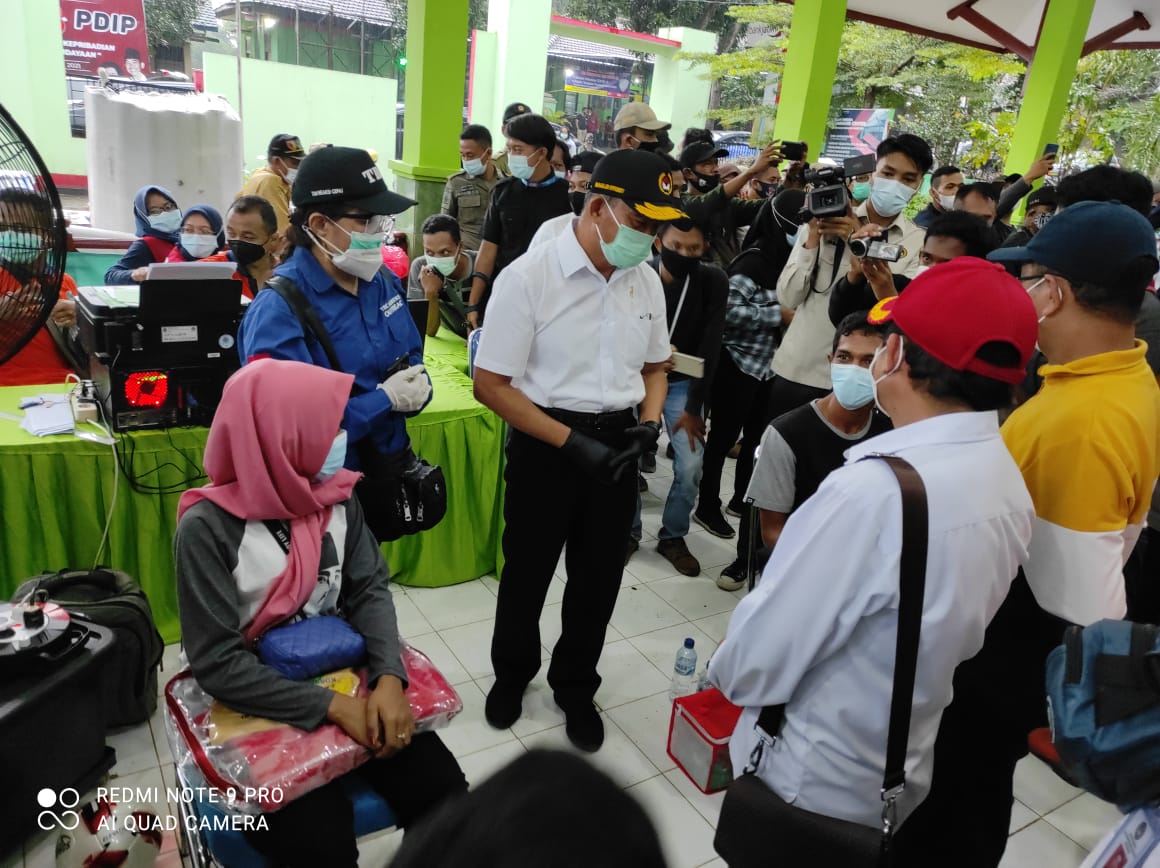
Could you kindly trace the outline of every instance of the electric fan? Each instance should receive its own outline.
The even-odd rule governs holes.
[[[44,325],[58,299],[65,262],[67,233],[58,193],[47,168],[29,140],[5,108],[0,104],[0,365],[16,355]]]

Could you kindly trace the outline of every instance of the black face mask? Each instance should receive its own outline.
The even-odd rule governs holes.
[[[244,267],[251,265],[261,260],[267,254],[264,246],[257,243],[234,239],[229,241],[228,245],[238,265]]]
[[[759,181],[758,183],[761,194],[763,197],[770,198],[776,196],[780,189],[780,185],[774,182],[767,182]]]
[[[638,139],[639,146],[638,149],[642,151],[651,152],[656,152],[660,145],[660,141],[643,141]]]
[[[579,216],[582,212],[586,195],[585,191],[569,191],[569,199],[572,211],[575,215]]]
[[[719,185],[720,180],[719,176],[713,175],[706,175],[693,171],[692,173],[695,177],[695,186],[702,192],[709,192],[715,189]]]
[[[697,269],[700,262],[700,258],[684,256],[666,247],[661,247],[660,254],[661,262],[665,270],[669,272],[677,282],[682,282]]]

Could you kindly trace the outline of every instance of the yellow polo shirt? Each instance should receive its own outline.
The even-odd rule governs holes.
[[[1000,431],[1025,480],[1038,514],[1024,573],[1040,607],[1050,613],[1083,626],[1103,618],[1123,618],[1126,608],[1122,570],[1144,524],[1160,462],[1160,388],[1145,359],[1146,344],[1137,340],[1134,349],[1093,355],[1065,365],[1046,365],[1039,370],[1045,381],[1040,391],[1010,416]]]

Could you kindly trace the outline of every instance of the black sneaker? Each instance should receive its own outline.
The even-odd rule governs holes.
[[[524,689],[500,684],[498,681],[492,687],[486,698],[485,707],[485,717],[489,725],[497,729],[508,729],[520,718],[522,711],[522,698]]]
[[[634,538],[630,537],[627,542],[624,563],[627,566],[632,556],[639,550],[640,542]]]
[[[727,514],[737,518],[741,518],[747,506],[748,505],[733,498],[727,505],[725,511]]]
[[[639,461],[640,467],[640,471],[644,473],[655,473],[657,468],[656,457],[656,450],[642,453]]]
[[[575,747],[582,751],[590,753],[595,752],[602,746],[605,734],[603,722],[595,706],[590,702],[581,706],[564,709],[566,718],[566,735]]]
[[[673,446],[671,442],[666,446],[666,456],[670,461],[675,459],[675,451]]]
[[[733,592],[739,590],[748,584],[748,578],[744,564],[740,560],[736,560],[723,569],[716,583],[720,589]]]
[[[642,475],[638,473],[638,493],[644,493],[648,492],[648,484]]]
[[[692,518],[696,523],[707,530],[710,534],[723,539],[732,539],[736,533],[734,529],[723,516],[719,509],[710,510],[698,510],[693,513]]]

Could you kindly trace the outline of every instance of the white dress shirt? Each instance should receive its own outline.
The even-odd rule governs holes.
[[[553,218],[545,222],[538,228],[529,245],[529,250],[556,239],[579,218],[571,212]]]
[[[999,435],[995,412],[944,414],[879,435],[847,450],[847,464],[830,474],[815,494],[790,516],[757,587],[735,608],[725,640],[710,661],[709,676],[731,702],[746,707],[729,744],[734,772],[740,776],[758,739],[754,726],[762,706],[788,704],[781,736],[765,751],[757,773],[783,799],[806,810],[878,827],[896,643],[901,537],[901,494],[896,478],[883,461],[858,459],[877,453],[896,454],[908,460],[922,476],[928,498],[929,532],[925,596],[906,767],[906,788],[897,805],[902,821],[929,793],[936,735],[943,710],[951,702],[953,670],[981,649],[986,627],[1004,599],[1030,542],[1035,510],[1019,471]]]
[[[658,273],[646,264],[614,271],[608,281],[598,272],[577,240],[575,229],[565,230],[553,241],[531,249],[505,269],[495,282],[474,366],[511,378],[513,385],[539,406],[589,413],[612,412],[637,406],[646,395],[642,371],[645,364],[665,362],[670,355],[664,293]]]

